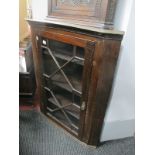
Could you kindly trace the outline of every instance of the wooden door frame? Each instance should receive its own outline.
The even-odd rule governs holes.
[[[75,34],[66,34],[66,32],[65,31],[59,32],[50,30],[50,31],[45,29],[43,30],[39,30],[37,29],[35,34],[39,39],[37,45],[38,60],[40,60],[38,65],[41,71],[41,59],[40,50],[41,38],[43,37],[48,39],[52,39],[58,41],[59,41],[70,44],[72,43],[72,45],[79,46],[85,49],[85,60],[86,64],[84,64],[83,73],[83,80],[81,81],[84,81],[82,87],[83,88],[82,93],[82,101],[80,102],[85,101],[86,103],[86,107],[87,105],[88,98],[88,94],[90,83],[90,76],[91,76],[93,56],[95,51],[96,41],[94,40],[86,39],[86,37],[78,37],[73,35]],[[60,124],[58,125],[60,126],[66,130],[71,134],[78,138],[79,140],[83,140],[83,130],[85,126],[86,126],[85,121],[86,110],[80,112],[80,117],[79,134],[78,136],[70,131],[69,129],[65,127],[61,124],[51,118],[50,119],[56,123]],[[43,107],[42,106],[41,101],[40,99],[40,104],[42,112],[46,115],[46,113]],[[42,94],[41,91],[42,90],[40,87],[40,94]],[[41,74],[39,77],[41,78]],[[34,38],[36,39],[35,35]],[[41,81],[41,79],[38,80]],[[34,29],[33,32],[35,31]],[[41,85],[40,83],[39,85]]]

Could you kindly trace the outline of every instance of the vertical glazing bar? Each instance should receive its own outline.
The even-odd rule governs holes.
[[[74,46],[73,47],[73,57],[77,56],[76,55],[76,48],[78,47]]]

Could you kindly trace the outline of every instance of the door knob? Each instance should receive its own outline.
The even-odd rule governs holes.
[[[37,35],[36,38],[37,42],[39,39],[39,37]]]
[[[86,104],[84,100],[81,105],[81,108],[80,108],[83,112],[86,108]]]

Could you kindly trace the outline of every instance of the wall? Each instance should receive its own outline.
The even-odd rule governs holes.
[[[104,141],[114,139],[122,138],[132,136],[134,135],[135,109],[134,111],[135,103],[135,99],[134,70],[134,46],[135,48],[134,41],[135,43],[134,36],[134,0],[119,0],[118,2],[116,14],[115,19],[115,26],[117,29],[125,31],[125,34],[122,43],[120,53],[115,79],[113,85],[113,90],[111,94],[111,99],[110,99],[108,108],[106,114],[102,131],[101,137],[101,141]]]
[[[134,93],[134,0],[118,0],[118,4],[117,6],[114,24],[116,29],[125,31],[125,35],[123,39],[120,54],[118,63],[117,68],[116,75],[113,86],[113,90],[111,94],[111,98],[109,101],[109,105],[106,114],[105,119],[103,123],[103,127],[100,141],[104,141],[114,139],[122,138],[126,137],[131,136],[134,134],[134,103],[135,105],[134,98],[135,98]],[[47,0],[32,0],[33,18],[36,19],[45,19],[47,14]]]
[[[48,4],[48,0],[32,0],[32,14],[34,19],[36,19],[40,20],[45,19],[48,13],[48,6],[47,8]]]
[[[27,11],[26,13],[26,0],[19,0],[19,38],[20,42],[24,37],[26,37],[28,33],[28,25],[26,21],[25,20]]]

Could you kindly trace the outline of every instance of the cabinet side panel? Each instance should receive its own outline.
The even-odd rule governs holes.
[[[89,41],[88,40],[87,45],[85,48],[85,63],[86,61],[84,68],[84,73],[82,85],[83,87],[83,95],[82,102],[83,100],[86,104],[87,103],[88,97],[89,88],[90,84],[90,79],[92,68],[93,54],[94,56],[95,47],[96,43],[95,42],[91,42]],[[80,129],[79,136],[82,141],[84,127],[86,124],[85,120],[86,110],[81,111],[83,110],[81,110],[80,119],[81,117],[80,124]]]
[[[120,45],[120,41],[108,40],[104,40],[104,41],[99,43],[96,51],[93,64],[93,68],[91,82],[91,86],[90,86],[88,103],[87,116],[84,122],[88,122],[84,134],[86,136],[85,139],[87,139],[87,143],[90,145],[97,145],[99,142],[100,135],[102,127],[102,123],[104,118],[110,93],[112,86],[113,79],[118,56],[119,54]]]

